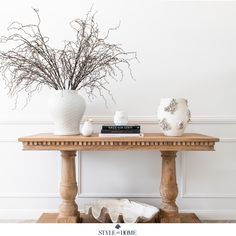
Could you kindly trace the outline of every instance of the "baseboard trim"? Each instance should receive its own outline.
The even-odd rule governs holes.
[[[36,220],[40,217],[43,212],[47,212],[56,213],[58,212],[58,209],[38,209],[34,210],[28,209],[0,209],[0,219],[9,220],[19,220]]]
[[[190,213],[194,212],[198,217],[201,220],[236,220],[236,209],[234,210],[214,210],[204,210],[194,209],[188,210],[190,209],[186,209],[184,210],[180,210],[181,213]]]
[[[45,212],[52,213],[57,213],[59,209],[38,209],[34,210],[30,209],[0,209],[0,219],[9,220],[13,220],[17,219],[18,220],[37,220],[40,216],[41,214]],[[180,213],[193,213],[193,212],[197,215],[200,220],[236,220],[236,209],[234,210],[208,210],[190,209],[186,209],[184,210],[180,210]],[[83,212],[83,209],[81,209],[81,212]]]

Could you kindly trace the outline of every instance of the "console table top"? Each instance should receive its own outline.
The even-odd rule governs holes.
[[[182,136],[177,137],[165,136],[160,133],[146,133],[141,137],[99,137],[97,133],[89,137],[85,137],[81,135],[75,135],[67,136],[55,135],[46,133],[44,134],[38,134],[30,136],[19,138],[19,142],[23,142],[23,150],[67,150],[96,151],[102,151],[111,150],[115,151],[124,150],[149,150],[172,151],[213,151],[215,143],[220,140],[217,138],[201,134],[193,133],[186,133]]]

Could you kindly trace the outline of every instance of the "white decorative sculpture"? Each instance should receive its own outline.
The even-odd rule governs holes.
[[[158,208],[142,203],[131,201],[127,199],[106,199],[102,200],[99,200],[85,206],[85,213],[92,217],[95,221],[103,223],[113,222],[114,223],[126,223],[149,222],[154,222],[157,218],[159,210]]]
[[[127,125],[128,123],[128,117],[126,113],[127,112],[121,111],[116,111],[114,118],[114,124],[118,126],[119,125]]]
[[[158,110],[158,121],[161,129],[166,136],[182,136],[190,120],[191,116],[190,110],[188,108],[188,103],[186,99],[182,98],[162,98]]]
[[[93,132],[93,130],[92,119],[87,119],[89,120],[85,121],[83,126],[81,132],[83,136],[91,136]]]

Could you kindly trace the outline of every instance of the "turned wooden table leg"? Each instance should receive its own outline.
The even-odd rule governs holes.
[[[75,161],[76,151],[61,151],[61,158],[62,160],[61,173],[60,194],[62,198],[62,203],[60,207],[59,214],[57,218],[57,223],[77,223],[79,220],[79,216],[78,207],[75,201],[76,196],[78,191],[77,183],[76,182],[76,178]]]
[[[180,222],[180,218],[178,212],[178,208],[175,202],[178,194],[178,189],[176,181],[176,167],[175,163],[176,153],[175,151],[163,151],[161,152],[162,160],[162,174],[161,179],[160,192],[162,200],[160,213],[161,215],[161,222],[165,223],[176,223]]]

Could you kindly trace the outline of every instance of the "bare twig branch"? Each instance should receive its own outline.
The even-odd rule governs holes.
[[[95,13],[93,14],[91,9],[87,14],[85,19],[76,19],[69,23],[73,30],[75,30],[76,36],[75,41],[65,41],[63,49],[58,49],[52,48],[49,44],[49,38],[43,35],[40,28],[41,20],[38,10],[33,8],[38,20],[37,24],[29,24],[25,25],[15,21],[8,28],[10,35],[0,37],[0,43],[13,43],[17,46],[8,51],[0,51],[0,71],[6,82],[10,95],[18,97],[20,92],[24,91],[28,93],[28,101],[33,93],[45,86],[58,90],[66,89],[75,90],[85,89],[89,97],[94,97],[96,93],[105,98],[102,92],[105,91],[113,98],[108,87],[110,79],[122,80],[124,76],[123,72],[122,65],[126,65],[133,79],[130,63],[131,60],[137,59],[136,52],[127,52],[123,50],[119,44],[111,44],[107,42],[110,32],[119,28],[119,26],[109,29],[103,38],[100,35],[98,25],[95,21]]]

